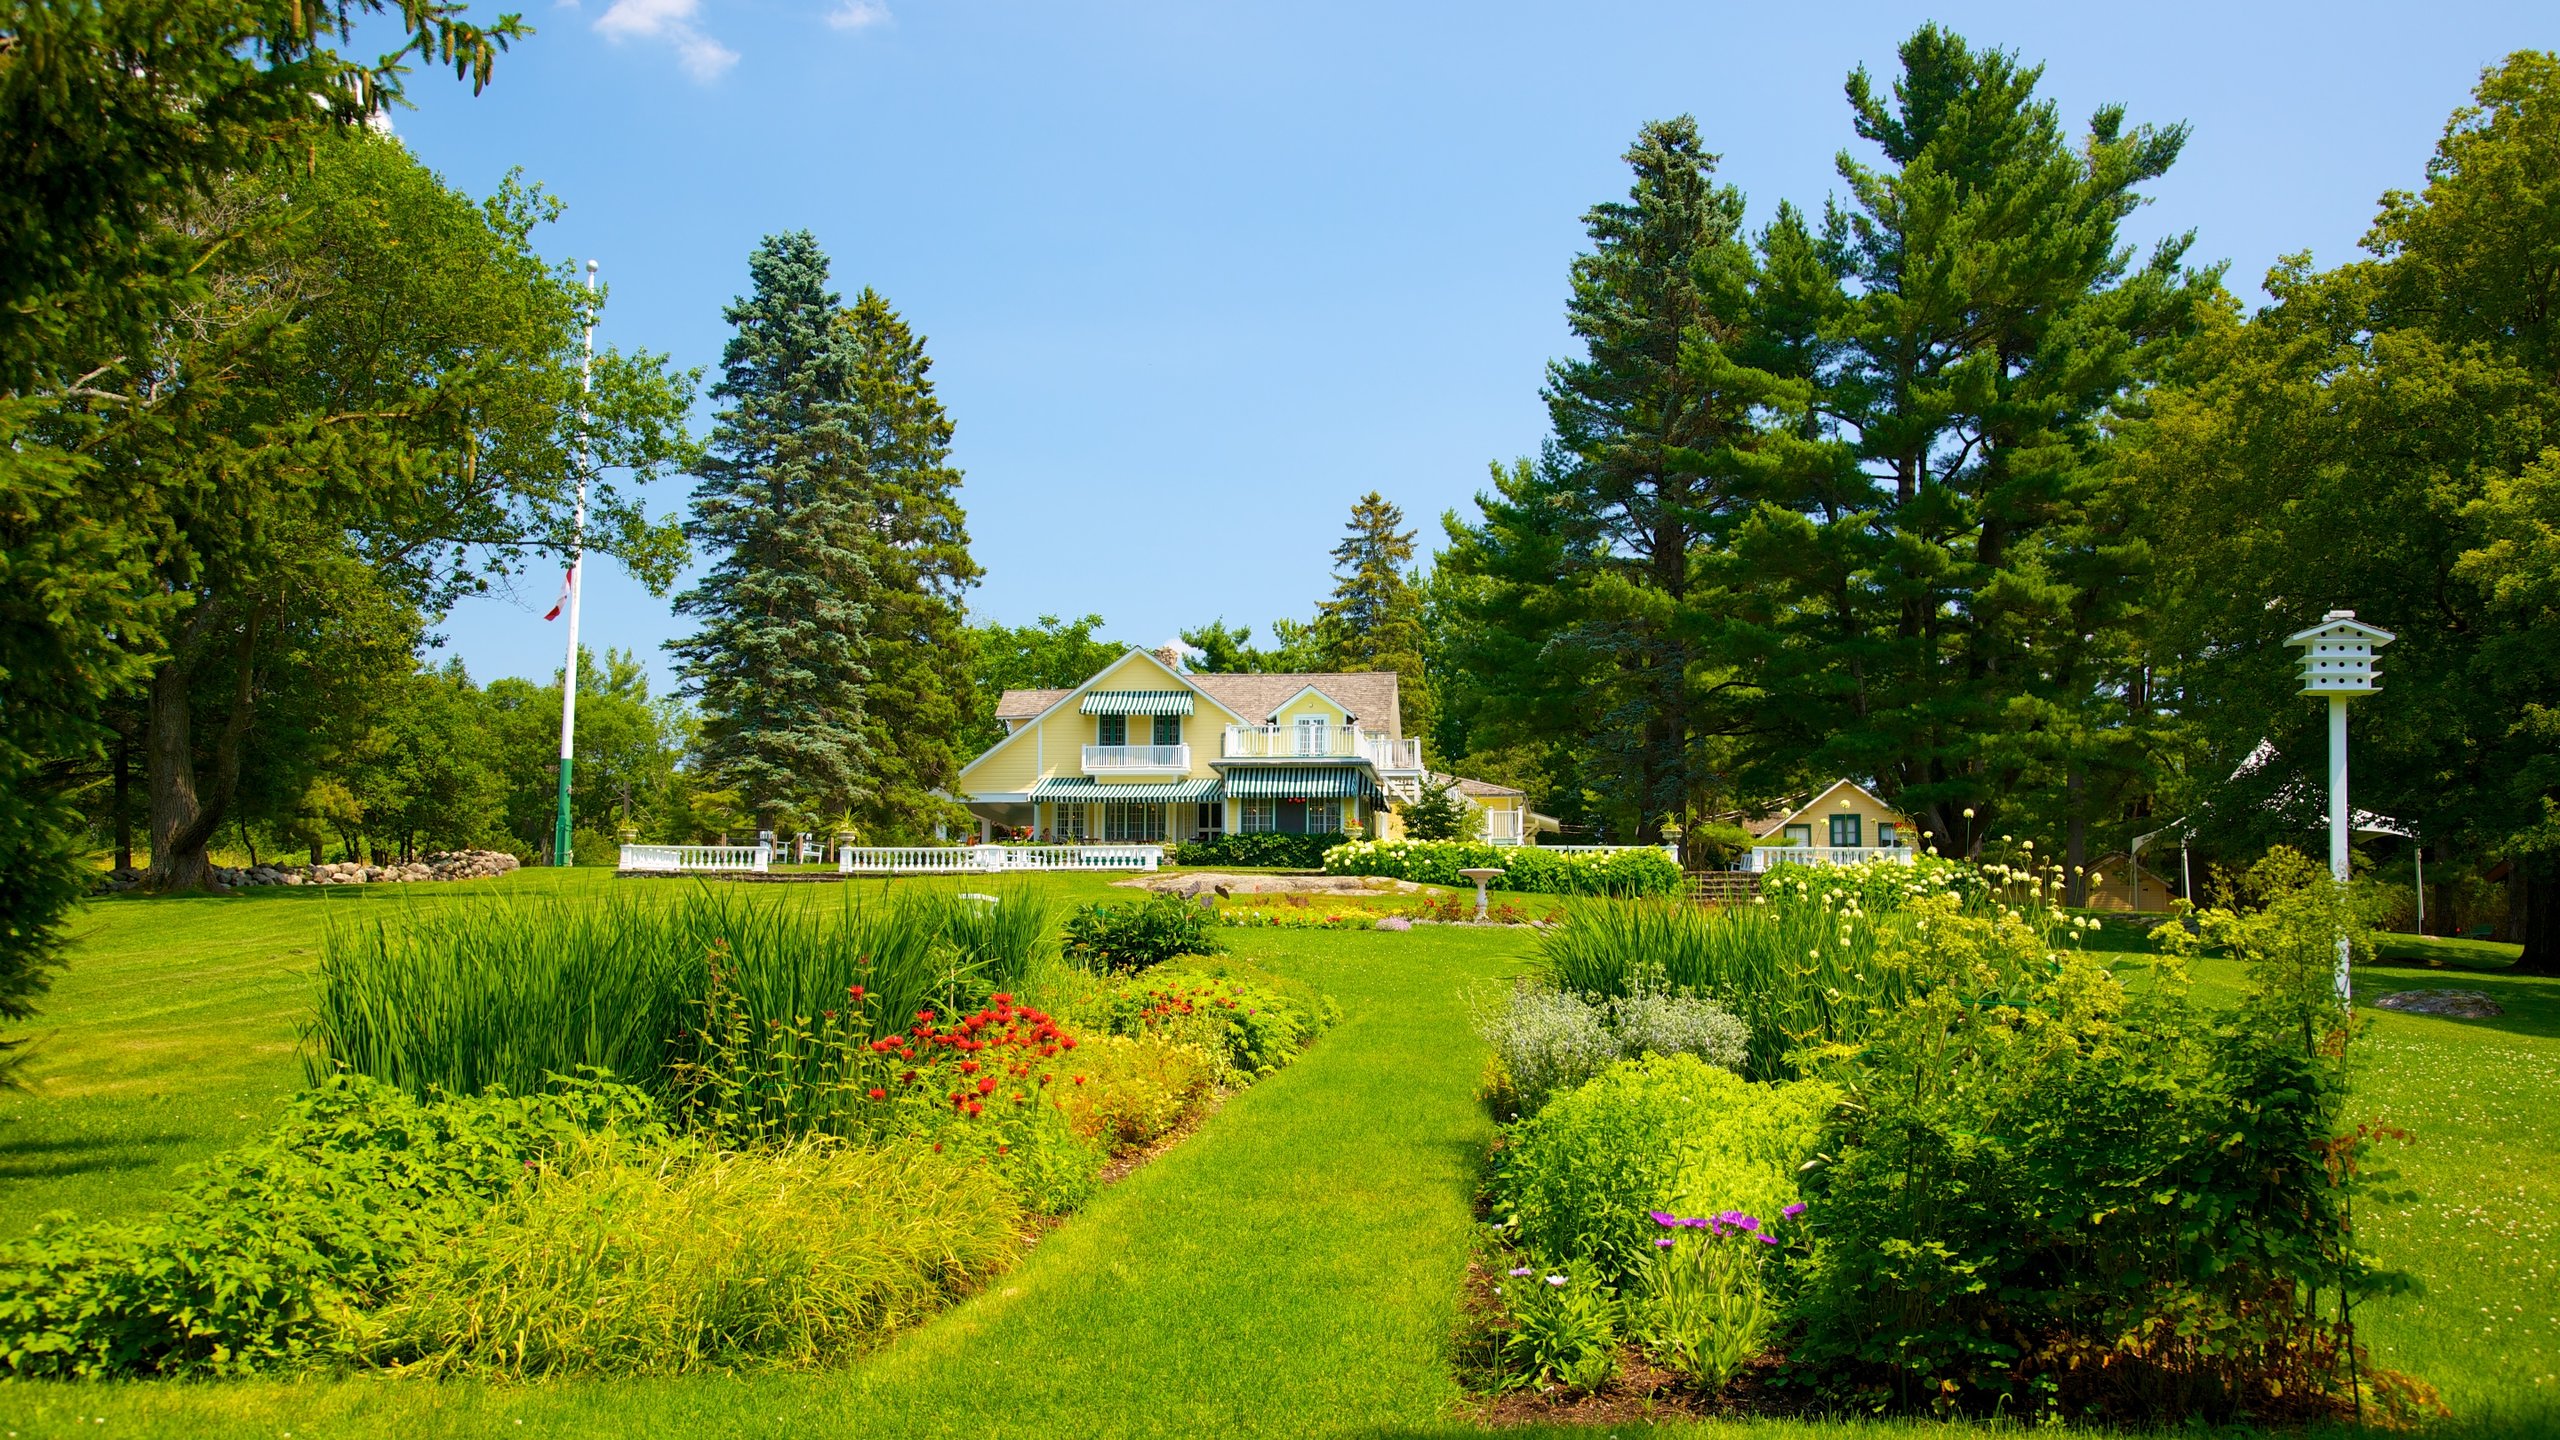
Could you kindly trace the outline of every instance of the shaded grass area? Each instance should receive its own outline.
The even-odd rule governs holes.
[[[1403,934],[1224,931],[1239,955],[1324,988],[1343,1002],[1347,1020],[1297,1065],[1239,1096],[1189,1140],[1107,1192],[980,1296],[852,1368],[830,1373],[513,1385],[353,1379],[214,1385],[0,1386],[0,1427],[25,1435],[779,1435],[1139,1436],[1212,1434],[1448,1437],[1486,1433],[1449,1420],[1459,1400],[1445,1362],[1478,1160],[1491,1126],[1471,1097],[1483,1052],[1468,1029],[1462,991],[1525,967],[1528,933],[1427,927]],[[177,1166],[265,1127],[300,1077],[293,1045],[324,904],[449,904],[467,885],[100,904],[84,915],[82,945],[50,1006],[38,1094],[0,1100],[0,1185],[0,1227],[22,1229],[33,1199],[103,1215],[154,1205]],[[2371,1306],[2358,1316],[2381,1361],[2435,1381],[2459,1415],[2450,1436],[2560,1434],[2560,1061],[2560,982],[2486,972],[2454,978],[2421,962],[2359,970],[2360,995],[2451,984],[2490,991],[2509,1013],[2476,1023],[2377,1013],[2359,1110],[2412,1131],[2388,1156],[2420,1198],[2360,1217],[2385,1260],[2419,1274],[2427,1293]],[[1668,1426],[1738,1440],[1809,1440],[1974,1428],[1901,1423],[1750,1421]],[[610,874],[524,872],[498,884],[608,891]],[[1119,896],[1101,876],[1046,878],[1062,904]],[[1643,1426],[1503,1430],[1508,1437],[1636,1434]],[[2237,967],[2206,960],[2198,978],[2215,992],[2237,992]],[[18,1157],[78,1153],[79,1163],[53,1170]]]

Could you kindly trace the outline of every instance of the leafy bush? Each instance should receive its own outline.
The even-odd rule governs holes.
[[[1326,852],[1347,840],[1342,833],[1298,834],[1258,832],[1226,834],[1203,841],[1179,842],[1171,848],[1171,862],[1179,866],[1230,869],[1256,868],[1310,870],[1321,868]]]
[[[1199,1109],[1217,1085],[1218,1061],[1197,1047],[1151,1035],[1142,1037],[1106,1036],[1084,1047],[1075,1058],[1075,1073],[1059,1098],[1076,1133],[1097,1142],[1114,1155],[1137,1149],[1166,1134]]]
[[[1329,874],[1376,875],[1430,884],[1473,886],[1458,873],[1467,868],[1498,868],[1504,873],[1488,882],[1491,889],[1530,893],[1595,896],[1665,896],[1679,893],[1683,880],[1679,867],[1666,853],[1646,847],[1595,853],[1569,853],[1524,846],[1497,847],[1477,842],[1450,841],[1357,841],[1336,846],[1324,853],[1323,866]]]
[[[1496,1214],[1517,1246],[1550,1262],[1587,1258],[1612,1283],[1639,1273],[1660,1233],[1647,1216],[1653,1210],[1695,1215],[1727,1210],[1773,1215],[1796,1198],[1796,1172],[1815,1152],[1822,1125],[1840,1092],[1820,1081],[1757,1086],[1688,1054],[1618,1062],[1586,1085],[1558,1094],[1539,1113],[1512,1126],[1497,1159],[1490,1192]]]
[[[1160,974],[1146,982],[1124,985],[1093,1001],[1092,1012],[1100,1026],[1117,1035],[1155,1037],[1197,1047],[1218,1063],[1221,1084],[1248,1084],[1287,1065],[1324,1030],[1339,1020],[1338,1004],[1301,986],[1291,986],[1253,968],[1217,961],[1204,969]]]
[[[1216,954],[1225,948],[1215,931],[1215,915],[1177,894],[1156,894],[1135,902],[1099,902],[1080,907],[1070,914],[1063,929],[1064,952],[1068,957],[1108,971],[1124,973],[1147,969],[1183,954]]]
[[[404,1299],[384,1314],[382,1354],[429,1373],[468,1372],[522,1376],[575,1373],[671,1373],[754,1364],[814,1364],[847,1356],[940,1308],[1014,1253],[1023,1210],[996,1171],[916,1143],[882,1150],[803,1144],[744,1152],[692,1151],[669,1157],[569,1153],[561,1173],[520,1189],[469,1230],[455,1234],[404,1275]]]
[[[1502,1386],[1511,1389],[1552,1385],[1583,1392],[1594,1391],[1616,1375],[1617,1305],[1614,1293],[1585,1262],[1550,1268],[1532,1263],[1512,1267],[1497,1288],[1503,1318],[1496,1346]]]
[[[1619,1060],[1647,1055],[1691,1054],[1712,1065],[1740,1073],[1747,1052],[1748,1031],[1719,1001],[1646,992],[1594,1002],[1523,979],[1500,1008],[1478,1009],[1477,1027],[1494,1051],[1504,1109],[1517,1114],[1535,1114],[1553,1094],[1585,1083]]]
[[[2372,1130],[2345,1123],[2347,1028],[2329,985],[2334,937],[2352,922],[2332,886],[2277,897],[2260,917],[2213,916],[2205,932],[2253,963],[2252,991],[2235,1013],[2194,1001],[2177,958],[2118,977],[2089,957],[2047,949],[2037,930],[2015,916],[1961,916],[1950,899],[1928,903],[1926,938],[1903,957],[1919,993],[1870,1031],[1853,1067],[1859,1091],[1823,1147],[1836,1157],[1809,1181],[1820,1223],[1803,1297],[1808,1329],[1798,1358],[1870,1378],[1896,1392],[1982,1408],[2095,1410],[2121,1419],[2314,1413],[2350,1394],[2353,1340],[2334,1320],[2341,1300],[2395,1288],[2356,1247],[2347,1221],[2350,1197],[2378,1178],[2364,1169]],[[2023,992],[1981,983],[1985,974],[2035,974]],[[2171,925],[2162,942],[2191,944]]]
[[[1463,795],[1456,778],[1426,776],[1418,788],[1418,797],[1400,806],[1403,831],[1410,839],[1424,841],[1460,840],[1469,841],[1482,840],[1485,828],[1484,811]]]
[[[539,1089],[546,1075],[598,1069],[664,1094],[683,1030],[697,1023],[715,962],[728,970],[727,989],[753,1024],[793,1023],[841,1008],[849,986],[862,985],[873,998],[874,1034],[895,1033],[921,1008],[966,1009],[996,990],[1013,990],[1045,953],[1049,901],[1036,889],[1010,890],[993,908],[936,890],[911,889],[874,901],[847,887],[838,903],[695,884],[671,896],[647,886],[600,903],[508,893],[450,904],[366,907],[365,919],[327,930],[319,963],[320,995],[307,1035],[306,1067],[315,1079],[341,1068],[381,1078],[417,1094]]]
[[[389,1296],[399,1274],[567,1150],[648,1150],[669,1140],[649,1099],[631,1088],[597,1082],[564,1082],[544,1094],[419,1103],[396,1089],[361,1077],[337,1077],[295,1099],[289,1119],[265,1139],[217,1157],[164,1214],[149,1220],[50,1230],[0,1248],[0,1369],[17,1376],[80,1377],[223,1374],[360,1354],[369,1328],[363,1312]]]

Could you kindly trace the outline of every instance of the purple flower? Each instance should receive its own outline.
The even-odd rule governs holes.
[[[1508,1273],[1514,1277],[1523,1277],[1532,1273],[1530,1267],[1523,1266],[1511,1269]]]
[[[1801,1201],[1787,1205],[1782,1209],[1781,1213],[1784,1218],[1791,1219],[1797,1218],[1805,1212],[1807,1205]]]
[[[1754,1238],[1764,1244],[1777,1246],[1780,1242],[1773,1236],[1764,1233],[1755,1235]]]
[[[1658,1239],[1654,1242],[1655,1248],[1671,1248],[1676,1242],[1676,1238],[1667,1236]]]
[[[1673,1227],[1686,1225],[1692,1223],[1660,1210],[1654,1210],[1648,1212],[1651,1219],[1659,1225],[1666,1227]]]

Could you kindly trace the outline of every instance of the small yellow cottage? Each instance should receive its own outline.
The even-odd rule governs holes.
[[[1425,774],[1420,740],[1403,734],[1396,673],[1205,674],[1188,671],[1176,652],[1133,649],[1072,690],[1006,690],[996,710],[1007,734],[959,772],[958,795],[979,820],[981,839],[1023,831],[1047,842],[1168,843],[1234,833],[1334,834],[1355,826],[1372,838],[1396,838],[1395,805],[1417,797]],[[1486,812],[1488,839],[1519,844],[1526,827],[1525,800],[1518,791],[1461,780],[1461,791]]]
[[[1883,859],[1908,860],[1919,836],[1910,819],[1893,810],[1864,787],[1844,777],[1803,803],[1748,825],[1764,843],[1755,846],[1745,863],[1746,870],[1763,871],[1780,862],[1851,864]]]

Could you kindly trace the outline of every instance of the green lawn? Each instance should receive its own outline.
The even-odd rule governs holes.
[[[0,1429],[16,1435],[966,1435],[1459,1435],[1445,1356],[1476,1168],[1490,1126],[1471,1098],[1483,1051],[1468,1029],[1462,991],[1518,970],[1530,944],[1526,932],[1423,928],[1403,934],[1229,931],[1242,955],[1317,984],[1343,1001],[1347,1020],[1294,1068],[1238,1097],[1195,1135],[1094,1202],[982,1295],[848,1370],[818,1374],[512,1385],[353,1380],[211,1385],[0,1386]],[[80,946],[49,1004],[33,1094],[0,1100],[0,1220],[13,1232],[44,1208],[102,1216],[150,1206],[177,1167],[265,1126],[299,1080],[295,1030],[320,925],[357,907],[451,904],[476,886],[105,901],[83,915]],[[2560,1105],[2560,984],[2482,972],[2453,977],[2422,965],[2381,967],[2359,976],[2363,993],[2453,983],[2498,994],[2509,1014],[2483,1023],[2378,1014],[2362,1094],[2369,1109],[2415,1133],[2393,1158],[2420,1199],[2363,1217],[2378,1249],[2428,1282],[2426,1295],[2375,1307],[2362,1319],[2383,1360],[2434,1379],[2475,1434],[2560,1433]],[[1717,1434],[1806,1437],[1906,1427],[1849,1424],[1717,1425]],[[609,873],[524,873],[497,884],[603,893]],[[1112,895],[1100,876],[1047,880],[1072,900]],[[824,903],[833,887],[790,887],[788,903]],[[2208,961],[2208,982],[2236,978]]]

